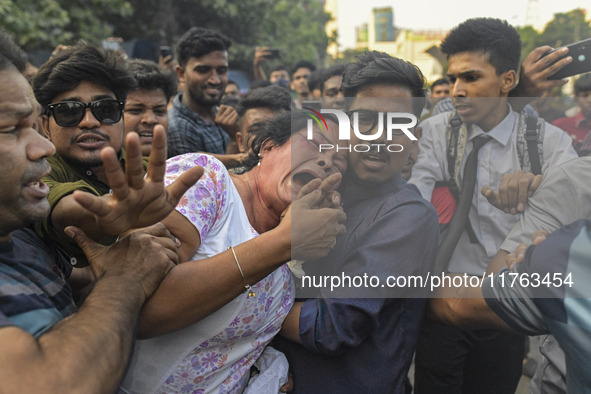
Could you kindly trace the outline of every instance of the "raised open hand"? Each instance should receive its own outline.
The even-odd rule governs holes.
[[[154,137],[146,177],[143,168],[139,137],[136,133],[128,133],[125,139],[125,145],[127,154],[125,174],[119,164],[115,151],[110,147],[102,150],[101,155],[107,181],[111,188],[112,194],[100,197],[81,191],[74,192],[73,197],[82,206],[94,215],[98,229],[105,234],[117,235],[133,228],[147,227],[165,218],[175,207],[180,199],[187,189],[197,182],[203,173],[203,167],[194,167],[184,173],[173,183],[167,187],[164,186],[164,176],[166,168],[166,134],[164,128],[158,124],[154,129]]]

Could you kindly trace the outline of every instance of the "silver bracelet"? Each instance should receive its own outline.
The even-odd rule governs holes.
[[[252,289],[251,285],[249,285],[246,281],[245,276],[244,274],[233,247],[229,245],[228,249],[231,250],[238,268],[242,277],[245,289],[248,293],[248,297],[254,297],[255,295],[254,291]]]

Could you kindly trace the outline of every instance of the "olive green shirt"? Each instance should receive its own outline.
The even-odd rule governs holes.
[[[41,180],[50,187],[50,192],[48,198],[51,208],[51,213],[60,200],[78,190],[87,192],[97,196],[101,196],[112,192],[109,186],[98,179],[91,169],[72,165],[64,160],[59,154],[57,154],[47,159],[52,169],[50,173]],[[45,220],[36,224],[35,228],[38,234],[50,243],[54,244],[65,252],[70,258],[70,262],[77,267],[84,267],[88,265],[85,255],[79,247],[75,244],[73,240],[57,229],[53,225],[50,214]],[[105,246],[116,242],[117,236],[113,235],[108,235],[99,241]],[[120,164],[124,169],[126,155],[124,149],[121,149]],[[144,171],[147,168],[148,158],[144,157]]]

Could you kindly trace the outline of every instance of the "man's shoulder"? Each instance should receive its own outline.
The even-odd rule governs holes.
[[[405,182],[396,186],[392,193],[382,196],[381,200],[381,207],[384,215],[390,214],[401,215],[410,218],[412,223],[412,218],[420,218],[428,221],[432,220],[436,225],[437,221],[437,213],[433,205],[423,198],[418,188],[413,184]]]
[[[578,183],[587,177],[591,168],[591,156],[587,156],[583,157],[578,157],[551,167],[548,170],[544,175],[544,182],[550,182],[574,180],[574,182]],[[588,184],[583,182],[582,182],[580,186]]]
[[[14,231],[11,235],[13,240],[15,251],[15,258],[20,258],[42,264],[49,264],[58,266],[68,277],[72,269],[71,265],[69,265],[69,261],[63,252],[53,243],[47,242],[31,227],[28,227]]]

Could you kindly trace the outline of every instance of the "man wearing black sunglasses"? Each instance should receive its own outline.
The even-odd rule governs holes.
[[[29,84],[21,73],[25,66],[21,50],[4,34],[0,32],[0,176],[0,349],[0,392],[39,393],[113,393],[121,379],[131,352],[139,313],[143,302],[150,297],[166,274],[178,261],[175,242],[162,224],[128,234],[114,245],[105,247],[89,240],[79,229],[69,228],[68,232],[76,239],[88,254],[92,269],[73,269],[66,258],[53,244],[42,241],[29,226],[49,214],[50,206],[47,200],[49,189],[41,178],[50,171],[48,160],[55,152],[55,147],[35,129],[40,109]],[[92,211],[97,213],[97,223],[117,226],[113,230],[118,232],[126,230],[120,226],[141,227],[148,223],[132,223],[153,216],[129,212],[134,221],[104,220],[118,210],[118,205],[135,210],[149,207],[151,212],[165,208],[161,213],[164,217],[171,211],[187,188],[197,180],[201,168],[175,185],[164,190],[162,179],[164,174],[165,140],[164,130],[160,129],[155,137],[155,151],[148,177],[131,169],[141,168],[139,137],[129,136],[125,142],[135,154],[129,154],[127,181],[118,163],[114,151],[107,149],[103,154],[113,188],[113,197],[106,200],[83,193],[76,196],[92,206]],[[74,283],[93,278],[94,282],[92,290],[78,311],[73,301]]]
[[[94,239],[109,244],[116,240],[116,236],[105,234],[95,226],[95,222],[73,198],[72,193],[76,190],[86,191],[98,196],[108,196],[111,189],[107,181],[101,153],[104,148],[110,147],[116,152],[123,169],[126,155],[123,148],[124,128],[122,113],[127,92],[136,82],[128,70],[124,59],[114,51],[105,51],[89,45],[81,45],[56,56],[42,66],[33,81],[33,88],[37,99],[45,110],[41,122],[43,131],[56,148],[56,155],[48,159],[53,170],[44,180],[51,188],[49,199],[52,208],[51,214],[37,229],[45,238],[57,243],[71,258],[72,264],[87,265],[83,252],[65,236],[63,230],[68,225],[76,225],[82,228]]]

